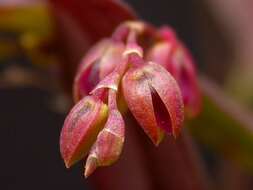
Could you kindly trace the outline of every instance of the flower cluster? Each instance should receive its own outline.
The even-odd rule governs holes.
[[[168,27],[164,27],[157,29],[147,23],[136,21],[129,21],[122,24],[117,28],[110,38],[103,39],[91,48],[82,61],[79,67],[75,78],[73,90],[74,98],[76,104],[67,116],[61,133],[60,142],[61,153],[67,168],[84,157],[88,154],[85,169],[85,177],[89,176],[97,167],[110,165],[118,159],[121,153],[123,147],[125,134],[125,126],[122,114],[126,112],[128,108],[139,124],[155,145],[158,145],[162,140],[165,133],[173,135],[176,138],[179,134],[183,124],[185,110],[187,116],[191,117],[196,115],[200,110],[201,105],[199,89],[198,89],[195,71],[190,54],[172,30]]]

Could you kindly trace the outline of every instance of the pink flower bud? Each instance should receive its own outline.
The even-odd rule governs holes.
[[[112,164],[116,161],[117,161],[122,151],[123,146],[124,142],[125,133],[124,124],[123,118],[118,110],[112,110],[109,115],[109,116],[108,120],[104,128],[99,134],[95,144],[94,144],[90,153],[87,159],[85,168],[85,177],[87,177],[99,166],[108,166]]]
[[[60,146],[61,154],[65,162],[66,167],[68,168],[76,162],[83,158],[92,145],[94,143],[99,132],[102,128],[106,120],[108,108],[103,102],[94,98],[90,96],[87,96],[77,103],[72,109],[65,120],[64,125],[61,132],[60,141]]]
[[[170,134],[172,133],[175,138],[178,135],[182,126],[183,118],[183,103],[180,91],[178,86],[176,82],[172,76],[161,66],[153,63],[148,63],[140,66],[131,68],[128,70],[123,78],[122,84],[124,96],[128,106],[130,110],[133,114],[136,119],[153,142],[154,144],[158,145],[162,139],[163,131]]]
[[[195,70],[195,68],[192,61],[192,58],[188,51],[183,46],[180,46],[172,52],[171,65],[170,63],[168,69],[178,82],[182,92],[187,115],[191,117],[197,116],[201,109],[201,97],[200,92],[197,81],[197,76]]]
[[[168,41],[160,41],[162,42],[158,42],[151,47],[147,54],[146,60],[147,59],[149,61],[155,62],[161,65],[167,70],[168,70],[168,66],[170,63],[171,56],[172,50],[172,44],[167,42]]]
[[[185,108],[187,113],[190,117],[194,116],[198,114],[201,108],[201,99],[199,90],[197,82],[197,78],[194,65],[193,60],[190,54],[181,42],[177,39],[176,35],[173,30],[167,27],[163,27],[159,32],[160,36],[162,40],[154,45],[150,50],[147,55],[147,59],[156,62],[160,64],[165,68],[171,73],[178,83],[182,92]]]
[[[109,39],[105,39],[94,46],[86,55],[82,61],[77,71],[77,74],[74,81],[74,85],[73,90],[74,98],[76,102],[82,98],[83,96],[88,95],[91,90],[97,85],[99,81],[112,72],[116,65],[122,62],[122,53],[124,49],[123,43],[119,42],[115,42]]]
[[[109,88],[108,99],[108,106],[110,110],[109,116],[104,128],[99,134],[96,141],[91,150],[86,162],[85,171],[85,177],[87,177],[99,166],[106,166],[110,165],[118,159],[121,153],[123,146],[125,134],[124,121],[120,112],[118,111],[117,106],[117,91],[110,89]]]

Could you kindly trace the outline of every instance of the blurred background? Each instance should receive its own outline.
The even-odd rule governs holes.
[[[90,184],[82,177],[83,163],[76,164],[71,170],[66,170],[59,152],[59,135],[65,116],[72,103],[68,93],[68,86],[62,85],[62,80],[65,80],[64,71],[60,70],[58,65],[61,60],[58,55],[62,53],[58,48],[63,42],[56,40],[55,35],[58,27],[54,19],[54,14],[45,1],[25,0],[21,1],[15,0],[0,0],[0,97],[1,139],[1,156],[0,189],[17,189],[36,190],[49,189],[81,189],[92,189]],[[253,16],[253,1],[249,0],[176,0],[138,1],[126,0],[133,7],[141,18],[158,26],[167,24],[173,27],[192,52],[196,61],[200,76],[208,76],[225,97],[224,99],[235,102],[235,106],[230,109],[243,110],[238,115],[248,115],[248,119],[252,116],[253,102],[253,25],[251,20]],[[242,159],[230,159],[225,156],[226,152],[220,153],[216,146],[208,146],[202,137],[196,137],[196,142],[207,169],[208,175],[220,189],[242,189],[249,190],[253,188],[252,165],[248,164],[251,160],[253,152],[251,136],[246,138],[240,136],[246,152]],[[232,136],[230,149],[236,148]],[[252,123],[244,125],[252,127]],[[253,121],[249,119],[245,124]],[[242,135],[239,128],[238,135]],[[242,161],[247,160],[247,165]],[[253,133],[253,129],[249,129]]]

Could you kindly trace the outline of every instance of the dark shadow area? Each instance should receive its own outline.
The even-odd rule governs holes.
[[[13,190],[18,189],[34,190],[57,189],[65,190],[70,189],[81,190],[88,189],[86,182],[83,178],[81,164],[78,164],[70,170],[66,169],[59,153],[59,134],[64,120],[64,116],[51,112],[48,108],[49,95],[43,91],[30,88],[7,90],[0,90],[0,96],[1,130],[1,159],[0,159],[2,167],[0,176],[2,185],[1,184],[1,189],[9,189]]]

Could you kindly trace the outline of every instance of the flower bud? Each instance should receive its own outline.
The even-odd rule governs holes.
[[[96,142],[93,146],[91,151],[87,159],[85,169],[85,177],[88,177],[97,167],[102,166],[107,166],[112,164],[116,161],[117,161],[122,151],[124,140],[125,133],[124,124],[123,118],[118,110],[112,110],[110,112],[108,120],[104,128],[99,134],[97,138]]]
[[[133,114],[136,119],[153,142],[154,144],[158,145],[162,139],[164,131],[170,134],[172,133],[175,138],[178,135],[182,126],[183,118],[183,103],[181,94],[178,86],[176,82],[172,76],[161,66],[157,64],[152,63],[148,63],[128,70],[123,78],[122,84],[124,96],[128,106],[130,110]]]
[[[185,108],[187,113],[190,117],[194,116],[198,114],[201,108],[201,99],[199,90],[197,80],[195,69],[192,58],[190,54],[184,46],[177,38],[173,30],[167,27],[163,27],[159,32],[160,35],[163,40],[155,44],[149,51],[147,55],[147,59],[155,62],[160,64],[169,71],[178,83],[182,92]]]
[[[95,141],[97,136],[99,132],[102,128],[106,120],[108,108],[103,102],[94,98],[90,96],[86,96],[86,97],[79,101],[73,108],[68,115],[65,121],[61,132],[60,141],[60,150],[66,166],[68,168],[76,162],[85,156],[87,152]]]
[[[82,61],[80,66],[77,71],[77,74],[74,81],[74,85],[73,89],[74,99],[76,101],[80,100],[83,96],[87,95],[98,83],[101,80],[110,73],[112,72],[116,65],[122,62],[122,53],[124,49],[123,43],[119,42],[115,42],[109,39],[105,39],[94,46],[86,55]]]
[[[173,50],[171,60],[171,65],[170,63],[168,69],[175,78],[177,81],[181,89],[185,106],[186,112],[189,117],[192,117],[197,116],[201,109],[201,97],[200,92],[197,81],[197,77],[193,63],[192,58],[187,49],[182,46],[177,47],[179,48]]]
[[[169,58],[170,60],[172,49],[172,44],[165,41],[161,41],[163,42],[158,42],[152,46],[152,48],[148,51],[146,60],[151,61],[157,63],[161,65],[166,69],[168,70]]]

